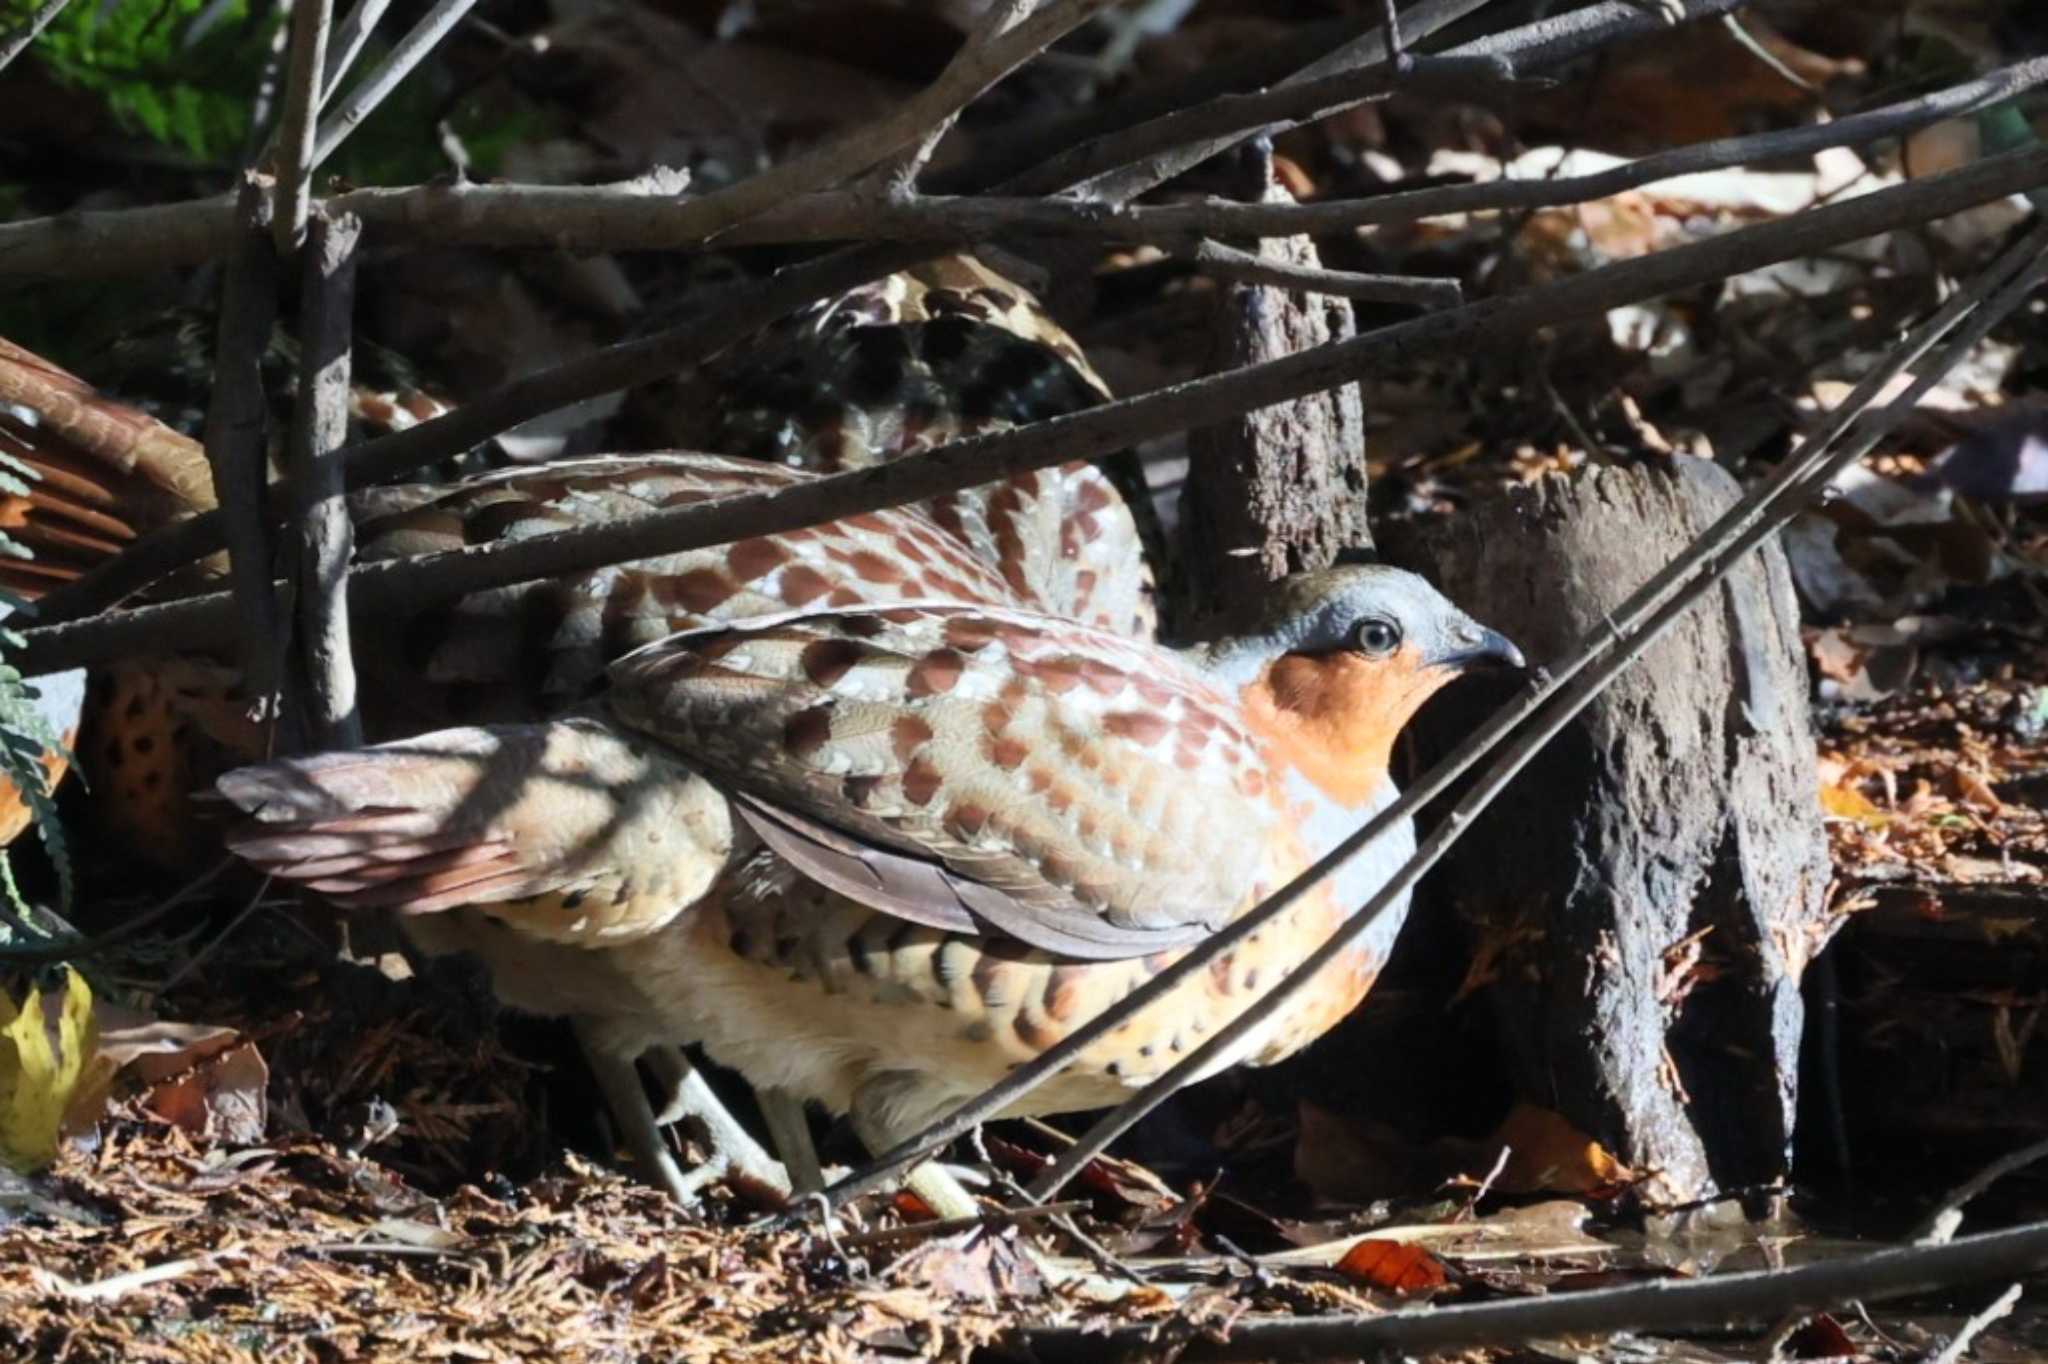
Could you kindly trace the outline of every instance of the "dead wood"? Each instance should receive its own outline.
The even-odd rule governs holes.
[[[1186,573],[1181,608],[1212,611],[1292,572],[1327,566],[1340,551],[1372,547],[1367,521],[1364,410],[1358,383],[1353,382],[1239,414],[1225,422],[1190,431],[1191,468],[1180,503]],[[1265,283],[1233,283],[1219,291],[1209,370],[1219,374],[1350,338],[1357,332],[1347,300]],[[1256,202],[1293,202],[1274,176],[1270,144],[1259,142],[1243,153],[1247,198]],[[1258,246],[1258,259],[1320,271],[1321,257],[1308,237],[1266,238]]]
[[[1748,560],[1572,724],[1471,834],[1485,853],[1456,860],[1433,890],[1470,927],[1475,972],[1490,988],[1509,1067],[1522,1097],[1559,1111],[1652,1179],[1652,1196],[1679,1202],[1786,1174],[1794,1123],[1802,1013],[1798,980],[1826,936],[1827,851],[1821,824],[1796,603],[1782,553],[1774,545]],[[1625,594],[1681,551],[1740,494],[1718,466],[1690,459],[1667,466],[1596,467],[1570,483],[1558,478],[1395,540],[1397,554],[1541,659],[1596,631]],[[1425,745],[1469,730],[1488,708],[1469,692],[1451,695],[1426,718]]]

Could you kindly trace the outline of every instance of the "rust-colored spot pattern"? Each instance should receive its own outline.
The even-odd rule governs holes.
[[[669,741],[712,777],[740,778],[756,793],[885,844],[922,846],[957,871],[1049,913],[1109,914],[1130,926],[1221,921],[1238,910],[1260,869],[1260,829],[1287,813],[1264,795],[1247,798],[1244,777],[1267,761],[1228,701],[1177,655],[1099,629],[1012,610],[932,604],[814,616],[678,637],[614,668],[610,703],[623,722]],[[857,803],[845,798],[849,778],[861,778]]]
[[[1030,293],[968,256],[953,256],[847,291],[803,310],[729,352],[712,366],[720,407],[712,440],[717,449],[790,467],[832,472],[867,467],[945,443],[1089,408],[1111,395],[1078,346]],[[934,522],[1006,580],[1021,603],[1041,603],[1054,614],[1149,639],[1156,630],[1153,583],[1132,513],[1106,475],[1090,464],[1020,474],[936,499],[925,507]]]
[[[817,610],[925,599],[1037,607],[972,549],[917,509],[896,509],[720,546],[665,555],[542,582],[477,593],[422,617],[411,630],[405,690],[417,691],[417,679],[473,690],[495,710],[471,714],[451,692],[446,720],[511,719],[553,711],[595,692],[613,658],[682,630],[800,609]],[[745,459],[680,453],[561,461],[541,469],[489,474],[365,520],[357,532],[363,558],[376,558],[494,542],[785,489],[819,475]],[[840,656],[836,648],[820,656],[820,667]]]

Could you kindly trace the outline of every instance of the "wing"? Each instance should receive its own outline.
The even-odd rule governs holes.
[[[915,509],[901,509],[474,594],[419,615],[365,664],[382,672],[383,690],[418,693],[421,681],[445,690],[434,698],[437,721],[505,721],[539,718],[582,700],[597,687],[612,659],[680,630],[791,610],[921,598],[1016,604],[1011,588],[967,548]],[[379,490],[358,501],[360,558],[371,559],[451,549],[619,520],[745,493],[792,487],[819,475],[743,459],[682,453],[666,455],[588,458],[482,477],[426,496]]]
[[[1265,828],[1276,817],[1260,752],[1225,699],[1164,651],[1051,617],[993,608],[936,605],[815,614],[680,635],[614,664],[608,703],[621,722],[666,740],[692,767],[729,788],[764,840],[841,893],[913,921],[997,931],[1053,951],[1092,956],[1136,955],[1190,940],[1230,917],[1255,889]]]

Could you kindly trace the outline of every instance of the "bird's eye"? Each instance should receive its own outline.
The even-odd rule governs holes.
[[[1382,618],[1372,618],[1360,622],[1354,630],[1358,649],[1367,655],[1381,656],[1392,653],[1401,643],[1401,633],[1396,623]]]

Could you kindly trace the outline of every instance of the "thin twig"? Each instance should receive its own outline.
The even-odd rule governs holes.
[[[1065,152],[1009,182],[988,187],[993,192],[1012,194],[1062,188],[1102,202],[1124,204],[1157,185],[1254,137],[1267,136],[1298,121],[1376,96],[1392,74],[1383,26],[1374,23],[1338,46],[1320,53],[1268,90],[1243,90],[1185,108],[1160,111],[1157,116]],[[1407,13],[1407,30],[1417,39],[1427,37],[1477,11],[1487,0],[1422,0]],[[1509,48],[1514,47],[1513,30],[1501,37]],[[1348,90],[1346,84],[1363,80],[1365,86]]]
[[[904,1240],[929,1238],[998,1227],[1044,1218],[1057,1218],[1085,1211],[1092,1205],[1086,1200],[1029,1204],[1025,1206],[994,1208],[975,1216],[914,1223],[868,1231],[842,1237],[839,1244],[845,1249],[855,1249]]]
[[[354,529],[347,505],[340,449],[347,437],[353,305],[360,221],[351,218],[331,219],[322,214],[313,220],[304,255],[301,312],[301,362],[296,410],[288,451],[296,539],[298,655],[303,671],[301,734],[314,750],[358,747],[363,741],[347,609],[347,569],[354,556]]]
[[[1597,5],[1460,44],[1433,61],[1461,61],[1481,80],[1499,80],[1571,61],[1630,33],[1657,27],[1623,4]],[[1279,106],[1268,111],[1269,121],[1234,129],[1220,127],[1213,135],[1197,138],[1093,179],[1085,188],[1097,198],[1121,204],[1252,137],[1275,135],[1318,111],[1297,106],[1291,111]],[[1386,61],[1385,30],[1362,36],[1347,48],[1304,72],[1285,92],[1295,100],[1321,77],[1335,78],[1345,68]],[[1443,12],[1419,4],[1400,24],[1411,42],[1429,35],[1443,19]],[[1705,17],[1735,9],[1741,0],[1682,0],[1688,17]],[[1422,65],[1410,57],[1397,78],[1407,83],[1422,75]],[[1461,79],[1454,68],[1438,68],[1455,84]],[[1256,103],[1241,106],[1258,116]],[[1383,68],[1390,77],[1396,75],[1390,62]]]
[[[1100,176],[1170,152],[1188,148],[1191,159],[1175,169],[1206,160],[1260,130],[1306,121],[1383,95],[1391,86],[1392,73],[1386,66],[1383,34],[1366,33],[1332,52],[1324,52],[1268,89],[1221,94],[1196,105],[1170,111],[1105,136],[1073,145],[995,188],[1012,195],[1047,193],[1073,186],[1086,197],[1120,203],[1130,194],[1087,187]],[[1489,0],[1426,0],[1415,7],[1410,23],[1418,35],[1433,33],[1481,8]]]
[[[41,33],[65,8],[70,0],[46,0],[28,19],[0,41],[0,73],[4,71],[9,64],[32,44]]]
[[[1464,301],[1458,280],[1348,272],[1298,265],[1266,257],[1204,239],[1187,254],[1200,273],[1216,278],[1251,284],[1271,285],[1340,297],[1429,308],[1453,307]]]
[[[2016,1282],[2012,1284],[1990,1304],[1968,1318],[1947,1345],[1929,1360],[1929,1364],[1960,1364],[1977,1337],[1992,1324],[2011,1314],[2022,1294],[2022,1285]]]
[[[1276,360],[1180,384],[1041,423],[955,442],[916,456],[767,493],[745,495],[616,523],[455,551],[422,559],[385,561],[352,569],[354,598],[370,610],[412,609],[425,600],[778,532],[947,493],[1022,471],[1129,448],[1145,438],[1229,419],[1244,411],[1352,381],[1369,368],[1503,339],[1937,217],[2048,181],[2048,149],[2031,149],[1981,161],[1961,169],[1557,281],[1512,297],[1446,310]],[[30,631],[19,664],[29,676],[167,643],[197,648],[229,638],[237,624],[226,600],[217,595]],[[434,428],[465,421],[465,410],[370,444],[424,464],[454,451],[435,445]],[[416,465],[382,457],[350,463],[350,479],[397,476]],[[471,416],[458,430],[475,431],[487,424]],[[560,402],[562,384],[546,396]]]
[[[1765,1322],[1791,1312],[1825,1310],[1853,1300],[1894,1298],[1992,1278],[2009,1278],[2048,1267],[2048,1224],[2040,1223],[1968,1238],[1944,1246],[1896,1248],[1815,1264],[1694,1279],[1660,1279],[1624,1287],[1370,1316],[1237,1320],[1223,1338],[1196,1339],[1174,1357],[1191,1361],[1282,1360],[1410,1356],[1632,1330],[1726,1329],[1735,1324]],[[1042,1364],[1091,1364],[1129,1358],[1161,1340],[1162,1325],[1025,1328],[1014,1333],[1014,1342]]]
[[[340,108],[320,120],[308,169],[316,169],[330,158],[348,136],[367,118],[473,7],[477,0],[438,0],[434,6],[351,92]]]
[[[1961,1221],[1962,1210],[1999,1180],[2048,1158],[2048,1139],[2009,1153],[1993,1161],[1945,1196],[1911,1234],[1916,1243],[1950,1239]]]
[[[654,335],[614,345],[514,381],[437,419],[348,448],[343,455],[350,486],[362,486],[397,478],[462,453],[523,422],[594,396],[662,378],[701,360],[806,303],[916,264],[932,252],[925,246],[881,245],[851,248],[780,271],[770,279],[729,286],[709,294],[676,325]],[[117,602],[222,545],[223,521],[218,513],[205,513],[142,537],[117,558],[45,596],[24,611],[22,618],[69,622]]]
[[[332,0],[293,0],[285,100],[278,138],[272,229],[279,257],[289,259],[305,235],[310,199],[315,122],[320,105],[332,12]]]
[[[225,857],[159,903],[124,920],[112,929],[91,937],[67,936],[31,946],[0,947],[0,962],[21,966],[80,960],[105,952],[136,937],[191,899],[235,864],[235,858]]]
[[[334,28],[328,47],[321,86],[323,100],[331,96],[371,37],[375,27],[389,6],[391,0],[358,0]]]
[[[1357,14],[1303,27],[1271,43],[1259,45],[1231,60],[1207,63],[1196,70],[1152,83],[1111,99],[1085,103],[1065,113],[1031,117],[978,133],[972,161],[928,174],[920,188],[927,193],[953,194],[981,191],[1017,175],[1055,154],[1221,95],[1263,88],[1281,81],[1343,49],[1378,22]]]

